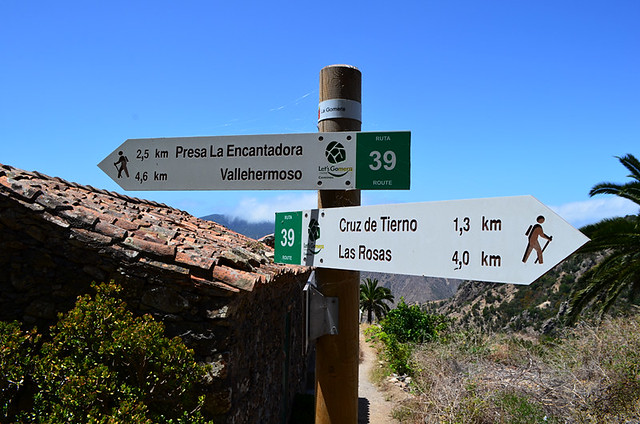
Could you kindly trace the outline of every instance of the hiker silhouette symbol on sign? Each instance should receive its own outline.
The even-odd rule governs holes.
[[[119,157],[118,161],[113,164],[116,168],[118,172],[117,178],[122,178],[122,174],[123,170],[127,178],[129,178],[129,173],[127,167],[128,158],[124,155],[122,151],[118,152]]]
[[[535,250],[537,255],[536,263],[543,264],[543,253],[549,243],[552,239],[552,237],[545,234],[541,224],[545,222],[545,217],[541,215],[536,218],[537,224],[533,225],[530,225],[525,234],[528,238],[528,242],[522,261],[526,263],[532,251]],[[541,237],[547,240],[544,247],[540,247],[539,238]]]

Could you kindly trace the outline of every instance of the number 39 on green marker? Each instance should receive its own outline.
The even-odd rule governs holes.
[[[299,265],[301,263],[302,247],[302,236],[301,232],[302,226],[302,211],[293,212],[276,213],[275,234],[275,257],[274,259],[276,263],[293,264]]]
[[[363,189],[410,189],[410,144],[411,132],[366,132],[357,134],[356,163],[356,187]]]

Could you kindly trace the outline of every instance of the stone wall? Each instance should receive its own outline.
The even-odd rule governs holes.
[[[124,287],[124,298],[131,310],[138,314],[147,313],[164,322],[168,336],[180,336],[195,352],[199,360],[213,365],[205,408],[222,423],[285,423],[295,393],[302,389],[304,375],[302,289],[309,273],[306,268],[274,265],[271,248],[221,227],[166,206],[0,165],[0,320],[18,320],[42,330],[55,323],[57,313],[71,309],[78,295],[90,292],[90,283],[114,280]]]

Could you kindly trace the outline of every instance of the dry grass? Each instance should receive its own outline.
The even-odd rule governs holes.
[[[552,340],[496,334],[490,335],[469,332],[454,335],[448,342],[427,344],[415,350],[413,359],[419,364],[414,386],[415,396],[396,413],[407,423],[581,423],[639,423],[640,411],[640,317],[608,320],[597,326],[583,324]]]

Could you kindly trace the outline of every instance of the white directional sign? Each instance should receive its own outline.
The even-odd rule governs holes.
[[[275,262],[331,268],[522,284],[530,284],[588,241],[589,239],[532,196],[509,197],[390,205],[320,209],[276,214]]]
[[[329,189],[409,189],[410,161],[410,132],[333,132],[322,133],[174,138],[129,139],[103,160],[98,166],[125,190],[255,190],[276,189],[280,190]]]

